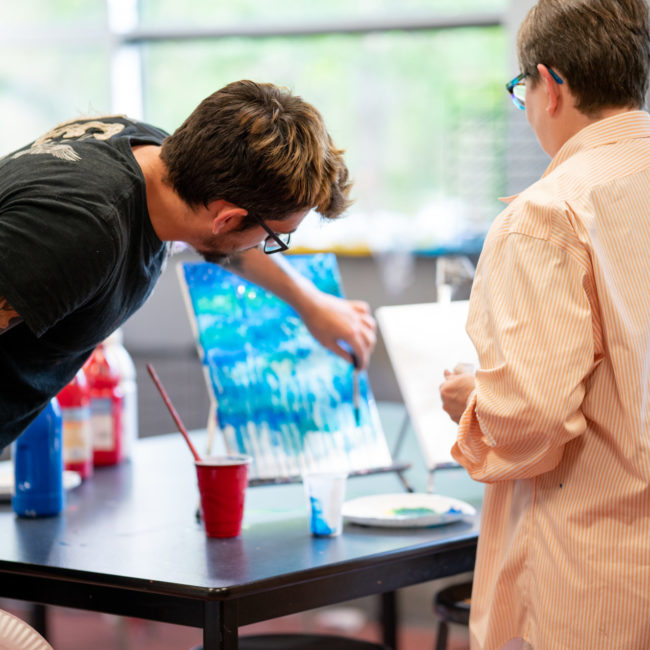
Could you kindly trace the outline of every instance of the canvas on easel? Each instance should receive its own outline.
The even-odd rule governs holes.
[[[439,391],[445,369],[452,370],[459,364],[477,368],[476,352],[465,328],[468,311],[468,301],[448,301],[417,304],[380,307],[376,312],[379,327],[408,413],[429,471],[442,467],[457,466],[450,453],[456,437],[457,426],[443,409]]]
[[[250,454],[253,459],[250,474],[252,480],[297,478],[307,469],[345,469],[352,473],[391,467],[392,461],[366,372],[359,376],[360,420],[357,426],[353,405],[353,369],[351,365],[319,344],[311,335],[294,310],[274,295],[217,265],[198,262],[179,264],[178,268],[199,355],[204,369],[212,406],[208,424],[229,452]],[[342,287],[335,256],[331,254],[286,257],[289,263],[322,291],[342,297]]]

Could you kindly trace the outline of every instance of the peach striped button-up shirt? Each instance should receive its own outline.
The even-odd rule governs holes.
[[[554,157],[543,178],[516,197],[495,221],[485,242],[472,291],[467,328],[478,352],[477,389],[462,417],[452,454],[474,478],[486,484],[470,623],[472,649],[497,650],[510,639],[521,636],[536,650],[650,650],[650,118],[646,112],[631,111],[593,123],[571,138]]]

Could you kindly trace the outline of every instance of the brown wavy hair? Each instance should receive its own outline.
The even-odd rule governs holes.
[[[212,200],[223,199],[267,219],[280,220],[300,211],[313,208],[326,218],[337,218],[348,206],[351,183],[342,150],[335,147],[318,110],[288,90],[271,84],[243,80],[229,84],[203,100],[178,129],[162,143],[161,157],[167,168],[167,181],[189,206],[207,205]]]
[[[648,3],[644,0],[540,0],[529,12],[519,29],[517,40],[517,50],[521,71],[529,74],[534,84],[540,79],[536,65],[541,63],[554,69],[566,80],[576,98],[578,109],[586,114],[593,114],[604,108],[641,108],[645,103],[650,66],[650,23]]]

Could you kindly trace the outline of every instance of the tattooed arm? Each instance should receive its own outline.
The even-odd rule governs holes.
[[[0,335],[12,328],[15,325],[23,321],[20,316],[7,301],[4,297],[0,296]]]

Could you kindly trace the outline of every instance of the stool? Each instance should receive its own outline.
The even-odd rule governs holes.
[[[332,635],[286,634],[265,634],[240,637],[238,646],[240,650],[390,650],[385,645]],[[191,650],[202,650],[202,646],[197,646]]]
[[[434,597],[433,607],[434,611],[440,619],[435,650],[446,650],[447,646],[448,632],[448,623],[454,623],[466,626],[469,626],[470,604],[472,585],[472,581],[450,586],[436,593]]]
[[[51,645],[32,627],[22,620],[10,613],[0,609],[0,648],[28,648],[31,650],[53,650]]]

